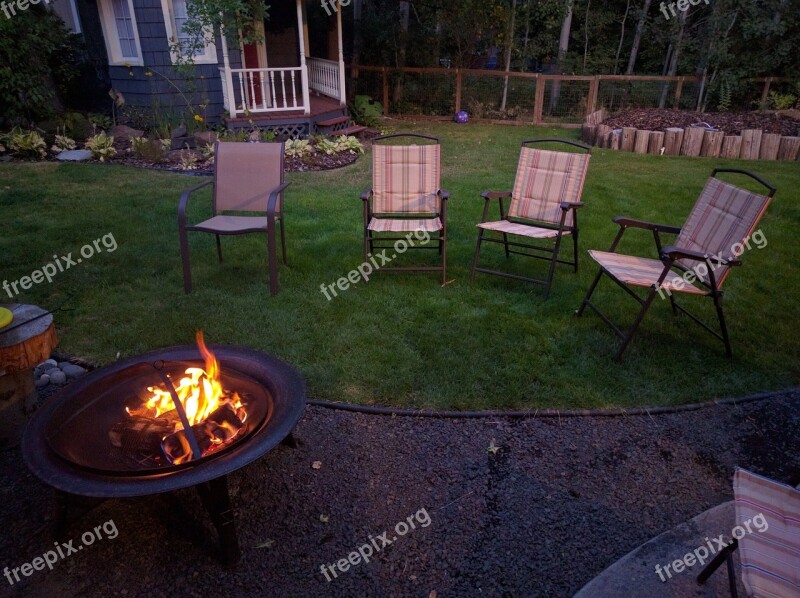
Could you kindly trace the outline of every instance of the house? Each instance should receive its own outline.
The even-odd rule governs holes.
[[[107,82],[124,96],[127,108],[156,111],[164,115],[186,112],[190,103],[194,112],[212,122],[225,118],[230,128],[249,127],[253,124],[289,136],[305,135],[322,129],[326,132],[354,132],[347,117],[342,24],[342,8],[332,11],[307,0],[272,0],[267,19],[252,25],[263,37],[262,43],[244,44],[240,32],[219,30],[209,37],[203,51],[193,57],[190,72],[175,66],[186,62],[186,58],[176,54],[176,44],[170,40],[182,40],[182,28],[187,18],[187,0],[75,0],[78,6],[84,36],[91,52],[105,52],[108,67]]]

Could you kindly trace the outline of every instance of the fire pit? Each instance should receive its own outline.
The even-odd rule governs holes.
[[[155,351],[95,371],[64,389],[35,413],[26,430],[22,445],[25,462],[38,478],[62,492],[65,499],[76,496],[111,498],[142,496],[196,486],[219,533],[225,563],[235,563],[240,557],[225,476],[262,456],[282,442],[293,442],[291,433],[302,414],[305,403],[304,383],[295,369],[271,356],[238,347],[215,346],[208,350],[199,335],[197,347],[187,346]]]

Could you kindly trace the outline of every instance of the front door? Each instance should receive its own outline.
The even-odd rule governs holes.
[[[245,94],[247,98],[246,107],[261,109],[266,104],[267,109],[273,106],[269,86],[269,79],[266,73],[248,73],[245,81],[246,85]],[[264,24],[261,22],[254,25],[255,33],[261,37],[262,41],[258,43],[242,44],[243,69],[264,69],[268,68],[266,48],[264,42]]]

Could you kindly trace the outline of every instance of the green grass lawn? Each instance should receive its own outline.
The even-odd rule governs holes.
[[[800,380],[800,332],[795,313],[800,281],[800,250],[796,239],[800,215],[800,164],[644,156],[601,150],[593,151],[581,215],[581,271],[576,275],[562,265],[547,303],[540,287],[484,275],[469,283],[469,271],[482,205],[480,191],[511,189],[521,140],[539,136],[575,136],[574,132],[513,127],[424,123],[401,125],[442,137],[444,186],[453,192],[448,211],[449,286],[441,288],[436,274],[380,274],[327,302],[319,287],[346,275],[362,262],[362,206],[357,194],[371,184],[369,155],[342,171],[291,174],[286,207],[290,266],[281,268],[281,294],[272,298],[266,283],[266,239],[254,235],[223,239],[226,261],[217,265],[212,235],[195,234],[191,240],[195,293],[183,295],[175,209],[182,189],[200,181],[195,178],[116,166],[42,163],[0,165],[2,279],[16,280],[69,251],[76,257],[81,246],[112,232],[119,248],[95,256],[14,298],[52,308],[72,293],[71,310],[56,315],[62,351],[103,363],[162,346],[193,343],[195,329],[204,329],[208,342],[239,344],[273,353],[302,370],[312,398],[420,408],[486,409],[505,408],[585,408],[669,405],[790,387]],[[607,249],[617,229],[610,218],[621,215],[681,225],[714,165],[747,168],[759,173],[779,189],[761,226],[769,245],[744,255],[745,266],[734,271],[726,284],[726,305],[735,358],[726,360],[722,344],[683,317],[673,316],[667,302],[658,299],[621,366],[612,362],[617,339],[593,313],[578,319],[573,315],[597,269],[585,253],[588,248]],[[638,305],[607,280],[594,297],[620,325],[631,323]],[[631,229],[621,250],[653,257],[652,236]],[[511,267],[520,272],[542,273],[546,263],[512,256]],[[192,217],[197,221],[210,212],[209,194],[196,197]],[[713,318],[711,301],[688,297],[682,303]],[[487,265],[506,263],[499,246],[487,246]]]

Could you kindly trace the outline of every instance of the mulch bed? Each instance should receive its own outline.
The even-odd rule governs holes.
[[[736,465],[782,480],[799,467],[800,391],[789,391],[764,400],[661,415],[511,419],[500,417],[467,420],[374,416],[309,406],[295,432],[300,448],[281,447],[229,477],[243,559],[235,570],[223,570],[213,556],[216,537],[193,491],[104,503],[73,523],[63,541],[80,538],[83,533],[112,519],[120,535],[101,540],[8,588],[10,594],[38,596],[329,596],[437,596],[570,596],[617,559],[649,539],[732,497],[732,475]],[[27,472],[17,448],[0,454],[0,510],[2,567],[18,567],[51,549],[53,491]],[[429,514],[431,524],[410,531],[363,562],[327,582],[319,566],[337,562],[385,531],[393,539],[396,525],[423,509]]]
[[[786,111],[782,113],[738,112],[705,113],[693,111],[650,109],[626,111],[607,119],[602,124],[615,128],[632,127],[643,130],[659,131],[671,127],[685,128],[696,123],[705,122],[729,135],[739,135],[743,129],[760,129],[764,132],[790,136],[800,135],[800,111]]]

